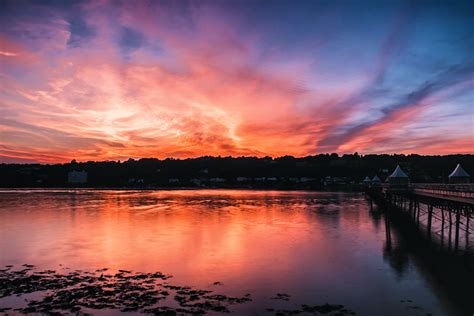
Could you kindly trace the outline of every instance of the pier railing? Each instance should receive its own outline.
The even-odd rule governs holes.
[[[466,198],[470,199],[474,199],[474,184],[441,184],[418,183],[414,184],[410,184],[409,187],[411,189],[415,192],[433,194],[447,196]]]
[[[371,203],[373,201],[390,213],[396,210],[406,213],[419,226],[423,216],[427,215],[425,224],[427,233],[430,241],[433,227],[440,228],[439,226],[433,226],[433,221],[436,220],[441,223],[441,230],[435,233],[441,236],[442,242],[447,229],[449,244],[451,248],[452,228],[454,228],[454,250],[458,251],[460,240],[460,232],[462,231],[465,237],[465,248],[469,249],[469,242],[474,231],[470,224],[474,210],[474,184],[446,184],[424,183],[412,183],[403,187],[402,185],[390,186],[388,183],[381,186],[372,186],[366,189],[366,194],[370,197]],[[390,236],[387,234],[387,247],[390,247],[391,241]]]

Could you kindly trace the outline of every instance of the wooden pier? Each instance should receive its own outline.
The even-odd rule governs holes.
[[[465,236],[465,250],[470,250],[473,248],[469,244],[470,237],[474,232],[472,221],[474,210],[474,184],[411,184],[403,186],[392,186],[388,184],[372,186],[366,189],[366,193],[370,199],[370,203],[374,202],[385,209],[388,213],[395,212],[402,212],[409,215],[409,217],[413,223],[419,226],[423,217],[429,239],[431,239],[434,233],[439,235],[442,243],[448,238],[448,245],[453,247],[456,252],[459,250],[460,240],[460,232]],[[387,234],[387,246],[390,247],[391,243],[389,216],[386,216]],[[437,231],[433,231],[435,220],[439,225]]]

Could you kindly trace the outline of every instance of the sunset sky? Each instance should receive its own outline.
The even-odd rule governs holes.
[[[64,162],[72,160],[121,160],[144,157],[194,157],[204,155],[301,156],[330,152],[447,154],[452,153],[474,153],[474,1],[235,1],[0,1],[0,162]]]

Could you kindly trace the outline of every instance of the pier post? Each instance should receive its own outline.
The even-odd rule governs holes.
[[[416,224],[416,211],[417,213],[416,205],[417,205],[416,201],[414,201],[413,206],[413,214],[412,214],[413,216],[413,220]]]
[[[443,246],[444,242],[444,226],[445,222],[444,207],[441,207],[441,214],[442,218],[441,229],[441,243]]]
[[[466,210],[466,238],[468,238],[469,232],[469,227],[470,215],[469,210]]]
[[[452,233],[452,212],[451,208],[448,208],[449,218],[449,231],[448,229],[449,235],[448,241],[449,243],[449,247],[451,247]]]
[[[428,224],[427,228],[428,232],[428,238],[431,239],[431,232],[432,220],[433,206],[429,205],[428,206]]]
[[[418,226],[420,222],[420,205],[418,201],[417,203],[417,222]]]
[[[456,253],[458,251],[459,235],[460,217],[460,213],[461,213],[459,209],[457,209],[456,212],[456,220],[455,243],[455,249]]]
[[[469,209],[467,209],[466,212],[466,228],[465,239],[466,237],[465,247],[466,251],[469,247],[469,224],[470,216]]]
[[[385,219],[386,238],[386,246],[387,250],[391,250],[391,230],[389,216],[391,207],[388,207],[388,208],[384,215]]]

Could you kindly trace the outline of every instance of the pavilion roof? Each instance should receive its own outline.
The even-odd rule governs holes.
[[[461,165],[459,162],[454,170],[448,177],[470,177],[470,175],[465,171]]]
[[[394,171],[389,177],[390,178],[408,178],[408,177],[404,171],[403,171],[399,165],[397,165],[396,169]]]
[[[372,180],[372,182],[381,182],[381,179],[376,175],[375,175]]]

